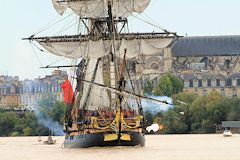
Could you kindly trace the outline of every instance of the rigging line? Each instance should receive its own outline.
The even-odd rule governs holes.
[[[44,27],[40,28],[38,32],[34,33],[34,35],[38,34],[39,33],[43,31],[41,30],[43,30],[51,24],[51,22],[55,21],[59,16],[60,18],[60,15],[57,15],[56,17],[47,23]]]
[[[78,67],[78,65],[72,65],[72,63],[68,61],[67,61],[65,57],[62,58],[51,63],[45,67],[42,68],[65,68],[63,67],[68,68]],[[60,65],[56,66],[52,66],[52,64],[59,62],[61,61],[65,63],[65,64]]]
[[[152,26],[162,30],[167,33],[177,35],[173,33],[168,31],[168,30],[165,29],[157,25],[153,24],[152,23],[147,21],[148,20],[140,19],[142,18],[135,16],[137,15],[132,14],[133,18],[134,16],[135,18],[140,20]]]
[[[37,46],[34,42],[35,41],[31,41],[30,44],[32,42],[33,45],[42,52],[44,52],[44,50]]]
[[[31,41],[30,40],[30,45],[35,55],[36,56],[39,63],[41,67],[43,66],[40,60],[40,59],[37,54],[33,46],[32,45]],[[47,74],[44,68],[43,71],[45,74],[46,75]]]
[[[53,62],[48,65],[49,66],[50,66],[58,62],[66,60],[65,59],[65,57],[62,58]]]
[[[159,23],[150,17],[145,13],[143,11],[143,13],[139,15],[141,16],[145,16],[145,18],[147,18],[154,23],[158,25],[157,26],[163,30],[164,32],[166,30],[167,31],[167,29],[163,28]],[[171,33],[170,31],[167,32]]]
[[[48,53],[53,54],[47,50],[44,50],[38,47],[34,42],[34,41],[29,42],[31,43],[38,49],[42,52]],[[53,62],[48,65],[48,66],[52,66],[51,65],[64,60],[67,58],[64,57],[60,59]],[[70,64],[69,62],[68,64]]]
[[[61,28],[61,30],[51,35],[53,35],[53,36],[61,33],[65,31],[69,26],[69,24],[70,26],[73,21],[74,21],[75,17],[73,17],[68,23],[64,23],[66,24]]]
[[[172,33],[168,31],[162,27],[155,25],[147,21],[140,18],[135,15],[133,14],[135,13],[131,13],[132,16],[140,20],[141,20],[146,23],[151,25],[164,31],[168,33]],[[123,4],[125,8],[126,8],[129,13],[131,12],[133,11],[131,11],[127,8],[129,7]],[[142,14],[137,14],[140,15]]]
[[[85,73],[85,75],[88,75],[93,73],[94,71],[95,70]],[[99,67],[98,65],[97,70],[103,68],[105,66],[102,65],[100,66]]]
[[[169,34],[172,34],[176,36],[178,35],[175,33],[170,32],[166,29],[162,27],[159,25],[160,26],[156,25],[155,25],[145,20],[138,17],[132,13],[131,15],[136,18],[144,22],[157,28],[160,29]],[[124,5],[127,10],[128,6]],[[131,12],[129,9],[128,12]],[[140,13],[139,15],[141,15]]]
[[[74,26],[74,25],[78,23],[79,22],[76,22],[74,23],[68,27],[64,30],[58,32],[52,35],[56,35],[61,33],[69,29]]]
[[[32,44],[38,49],[42,52],[46,52],[47,51],[48,53],[51,53],[48,51],[47,50],[46,51],[42,49],[37,46],[34,42],[34,41],[29,42]],[[62,58],[53,62],[48,65],[49,66],[58,62],[62,61],[66,59],[65,57]],[[72,64],[68,62],[66,62],[69,64]],[[42,67],[42,66],[41,65],[41,67]]]
[[[159,91],[161,95],[159,96],[164,96],[164,95],[160,88],[156,86],[155,89],[156,87],[156,91]]]
[[[60,22],[73,15],[73,13],[69,14],[69,15],[54,23],[46,27],[40,31],[34,34],[35,35],[40,33],[53,26]]]
[[[153,24],[151,24],[151,23],[141,19],[132,13],[131,15],[136,18],[145,22],[146,23],[147,23],[154,26]],[[155,26],[155,27],[159,28],[164,31],[164,29],[160,27]],[[128,6],[124,5],[127,10]],[[131,12],[129,9],[128,12]],[[139,15],[141,15],[140,13]]]

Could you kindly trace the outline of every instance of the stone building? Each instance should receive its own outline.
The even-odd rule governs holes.
[[[45,99],[49,96],[53,96],[59,101],[63,101],[63,95],[61,89],[61,85],[65,80],[68,77],[67,72],[59,70],[56,70],[52,72],[52,75],[47,75],[46,77],[42,78],[38,78],[34,80],[27,80],[21,81],[21,85],[19,87],[19,105],[23,107],[28,107],[33,108],[37,106],[39,101],[43,99]]]
[[[193,73],[195,74],[186,74],[182,75],[183,81],[184,79],[184,91],[187,92],[193,93],[196,95],[204,96],[211,92],[212,91],[216,91],[223,96],[232,97],[239,96],[240,94],[240,74],[238,73],[236,73],[230,76],[225,76],[221,74],[198,73],[197,73]]]
[[[176,40],[172,44],[156,57],[146,57],[144,61],[143,60],[144,68],[150,72],[145,72],[145,78],[150,79],[153,83],[157,82],[163,73],[170,72],[180,77],[184,80],[184,91],[194,93],[200,95],[207,95],[210,91],[214,90],[220,93],[221,95],[231,97],[240,95],[240,73],[239,75],[240,67],[240,36],[201,36],[199,37],[181,37]]]
[[[19,81],[19,77],[5,76],[0,76],[0,108],[15,109],[17,108],[30,109],[34,108],[37,104],[37,102],[48,97],[49,96],[53,96],[59,101],[63,101],[63,96],[61,88],[61,84],[68,78],[67,72],[59,70],[54,70],[51,75],[47,75],[47,76],[43,78],[39,78],[32,80],[27,80]]]
[[[206,37],[187,37],[181,38],[173,45],[171,50],[173,58],[172,67],[172,71],[176,74],[180,75],[184,81],[184,91],[204,96],[205,95],[212,91],[216,91],[223,96],[232,97],[240,95],[240,73],[239,75],[240,67],[240,36],[208,36]]]
[[[8,76],[0,76],[0,108],[13,108],[18,106],[19,104],[18,93],[19,93],[18,89],[19,83],[19,77],[15,76],[16,77]]]
[[[143,81],[145,80],[149,80],[153,82],[153,84],[157,84],[158,81],[162,74],[173,71],[172,70],[172,57],[171,48],[165,48],[158,54],[160,55],[152,56],[145,56],[141,57],[137,60],[138,62],[136,68],[137,68],[137,72],[139,72],[142,77]]]

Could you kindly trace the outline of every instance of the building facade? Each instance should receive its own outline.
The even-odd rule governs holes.
[[[176,74],[181,76],[184,81],[184,91],[193,93],[197,95],[204,96],[208,94],[212,91],[217,91],[220,95],[230,97],[240,96],[240,73],[239,75],[240,67],[240,36],[206,36],[204,37],[184,37],[179,39],[171,48],[172,55],[173,59],[172,64],[172,71]]]
[[[19,104],[18,93],[19,93],[18,89],[19,85],[19,77],[15,76],[16,77],[8,76],[0,76],[0,108],[7,107],[11,107],[13,108],[18,106]]]
[[[240,36],[207,36],[201,37],[181,37],[179,38],[161,53],[160,53],[158,57],[146,57],[144,63],[144,67],[147,71],[152,70],[149,73],[145,72],[145,77],[155,83],[160,79],[161,75],[167,72],[170,72],[182,78],[184,82],[184,91],[193,93],[197,95],[206,95],[212,91],[216,91],[221,95],[230,97],[235,96],[240,96],[240,51]]]
[[[61,85],[68,77],[67,73],[68,72],[59,70],[54,70],[51,75],[47,75],[47,76],[43,78],[39,78],[32,80],[27,80],[19,81],[19,77],[0,76],[0,107],[12,109],[17,107],[18,108],[23,108],[32,109],[37,106],[39,101],[45,99],[49,96],[53,96],[54,97],[59,101],[63,101],[63,95],[61,89]]]
[[[186,92],[193,93],[196,95],[201,96],[205,96],[211,92],[211,91],[215,91],[222,95],[222,96],[233,97],[240,96],[240,74],[238,73],[234,74],[230,76],[226,76],[219,74],[199,73],[198,74],[194,73],[195,74],[186,74],[182,75],[182,79],[184,80],[184,91]]]

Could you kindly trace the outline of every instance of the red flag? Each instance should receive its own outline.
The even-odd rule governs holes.
[[[64,103],[69,104],[69,103],[73,103],[74,99],[74,95],[73,91],[72,86],[69,80],[67,80],[61,85],[62,91],[63,89],[64,99]]]

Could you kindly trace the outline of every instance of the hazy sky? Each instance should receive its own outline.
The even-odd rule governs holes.
[[[2,2],[1,1],[0,20],[1,20],[0,27],[0,56],[0,75],[4,74],[20,76],[21,79],[28,78],[32,79],[49,74],[52,70],[43,70],[38,68],[42,65],[47,65],[57,61],[60,63],[67,63],[68,61],[51,55],[40,52],[37,49],[35,54],[29,43],[20,39],[29,36],[39,31],[43,27],[57,17],[56,21],[62,18],[57,14],[52,6],[52,0],[7,0]],[[240,1],[238,0],[152,0],[151,4],[143,14],[137,17],[148,19],[147,20],[164,28],[170,31],[176,32],[180,35],[196,36],[211,35],[240,35]],[[133,17],[129,17],[131,31],[160,31],[156,28],[153,28],[148,25],[138,21]],[[66,24],[62,23],[48,31],[52,33],[60,30]],[[66,20],[68,24],[74,20],[73,16]],[[49,34],[45,31],[45,35]]]

